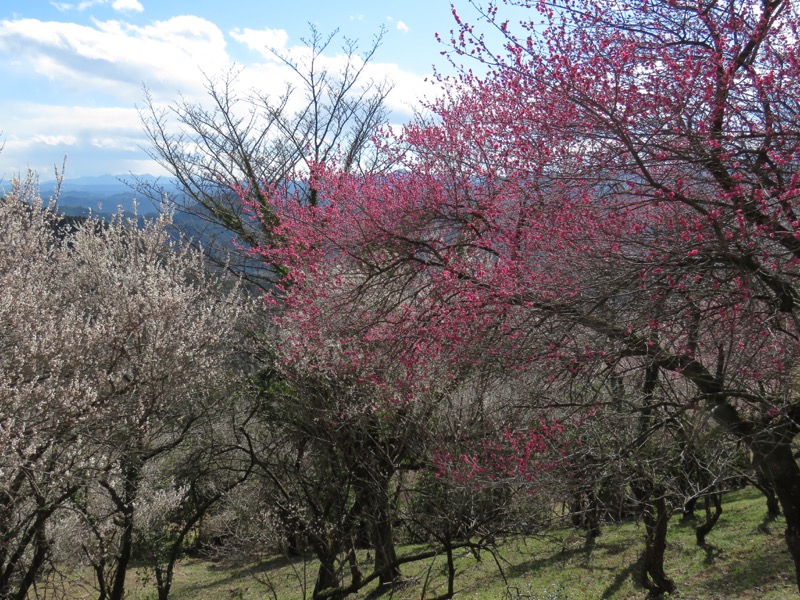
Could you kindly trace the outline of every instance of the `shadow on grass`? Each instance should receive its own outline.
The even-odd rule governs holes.
[[[743,557],[731,559],[729,553],[724,561],[725,568],[710,573],[703,580],[702,586],[709,593],[721,594],[727,598],[737,598],[748,592],[776,581],[792,582],[794,570],[788,554],[777,549],[764,555]],[[713,563],[715,558],[721,553],[716,552],[709,562],[708,554],[710,550],[706,549],[707,557],[706,564]]]
[[[262,561],[250,564],[213,564],[207,569],[227,574],[225,577],[204,582],[186,583],[181,586],[183,590],[198,598],[210,597],[202,591],[234,585],[240,588],[243,582],[252,579],[256,581],[262,581],[269,578],[270,572],[278,572],[287,567],[296,566],[295,572],[303,569],[303,563],[311,563],[308,559],[300,557],[274,556]],[[310,573],[310,576],[314,577],[316,573]],[[231,590],[232,596],[236,594]]]
[[[635,575],[638,572],[642,569],[642,557],[641,557],[617,574],[609,586],[605,589],[601,598],[605,599],[612,597],[621,590],[626,581],[631,577],[635,588],[640,588]]]
[[[601,539],[599,543],[596,544],[596,550],[599,552],[603,552],[610,556],[615,556],[631,550],[631,541],[627,540],[615,542],[605,542]]]
[[[580,548],[565,549],[541,558],[535,558],[516,564],[509,566],[505,569],[507,578],[519,577],[532,574],[553,567],[559,568],[564,566],[571,558],[585,556],[585,551],[583,547]]]
[[[580,569],[586,569],[607,571],[616,570],[611,567],[602,567],[589,563],[593,555],[601,555],[601,562],[607,557],[614,557],[631,551],[631,540],[613,540],[607,541],[602,534],[598,537],[587,536],[582,539],[578,537],[572,538],[572,543],[564,542],[561,549],[551,551],[537,558],[531,558],[523,562],[511,565],[505,569],[506,575],[509,579],[533,574],[553,568],[563,568],[569,563],[574,563]]]
[[[772,535],[772,530],[771,532],[770,526],[777,524],[778,518],[770,515],[766,513],[761,523],[758,525],[757,530],[761,533],[768,535]]]
[[[690,516],[683,516],[679,519],[673,520],[672,527],[679,529],[695,529],[697,525],[699,520],[695,514]]]
[[[402,590],[406,589],[417,583],[416,578],[410,578],[406,579],[400,579],[392,584],[380,586],[367,594],[364,600],[377,600],[391,594],[393,595],[389,597],[393,597],[394,592],[402,592]]]
[[[716,559],[721,556],[722,550],[715,545],[707,543],[701,547],[705,553],[703,564],[707,565],[711,565],[715,563]]]
[[[602,594],[601,598],[612,598],[622,590],[626,583],[630,580],[635,589],[643,589],[639,583],[636,576],[642,567],[642,560],[641,556],[621,570],[618,564],[607,566],[589,565],[592,554],[599,554],[604,557],[597,559],[603,563],[606,557],[617,557],[631,551],[631,540],[622,540],[604,541],[603,535],[599,537],[587,537],[580,546],[576,542],[570,546],[565,545],[560,551],[553,552],[539,558],[535,558],[507,567],[506,574],[509,580],[516,577],[534,575],[538,572],[545,572],[554,568],[558,569],[563,568],[571,561],[584,564],[576,567],[580,570],[602,571],[614,576]]]
[[[571,546],[566,545],[560,550],[549,552],[544,556],[527,560],[516,564],[510,565],[505,568],[506,578],[511,579],[529,575],[552,568],[562,569],[567,563],[573,561],[583,564],[583,568],[588,568],[588,562],[594,552],[601,551],[616,555],[629,547],[625,544],[619,543],[604,544],[602,538],[587,536],[580,545],[575,544]]]

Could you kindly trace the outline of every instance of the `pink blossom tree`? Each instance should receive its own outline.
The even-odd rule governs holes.
[[[489,89],[518,100],[514,142],[529,140],[548,153],[537,174],[551,195],[564,203],[564,232],[580,232],[575,239],[589,241],[579,260],[597,270],[595,278],[581,277],[576,297],[539,304],[544,311],[600,337],[624,354],[643,356],[659,369],[690,381],[696,393],[686,403],[706,407],[717,421],[749,446],[760,469],[771,477],[787,519],[786,539],[800,577],[800,471],[790,451],[800,415],[793,383],[797,333],[798,190],[798,72],[797,9],[790,1],[754,2],[622,2],[603,7],[589,2],[508,2],[513,6],[536,10],[535,16],[513,28],[494,5],[484,11],[485,20],[505,37],[505,52],[497,56],[464,21],[451,41],[458,53],[473,54],[494,68],[486,79],[463,78],[471,89]],[[569,261],[574,252],[560,252]]]
[[[626,359],[684,385],[683,410],[703,409],[752,451],[756,464],[772,481],[787,519],[786,540],[800,577],[800,473],[791,451],[800,413],[793,381],[799,336],[797,266],[800,256],[798,106],[800,75],[797,34],[800,18],[789,0],[763,0],[721,4],[713,1],[509,2],[531,15],[515,25],[504,18],[502,8],[493,3],[481,11],[484,27],[503,37],[503,46],[494,49],[478,29],[455,14],[458,26],[450,41],[455,62],[473,56],[489,71],[481,77],[465,69],[432,108],[436,119],[408,126],[397,149],[400,169],[388,174],[352,176],[329,163],[311,169],[320,201],[310,209],[284,196],[275,202],[285,247],[263,249],[262,256],[290,267],[284,289],[285,317],[301,330],[304,343],[335,339],[335,368],[358,362],[376,386],[424,386],[432,364],[447,364],[442,379],[484,366],[521,370],[544,364],[555,373],[608,372]]]

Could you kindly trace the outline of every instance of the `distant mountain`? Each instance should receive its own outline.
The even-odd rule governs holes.
[[[211,218],[203,218],[203,211],[183,194],[174,179],[149,176],[105,176],[65,179],[62,184],[56,207],[61,218],[57,226],[59,235],[65,235],[74,230],[86,217],[93,216],[105,222],[122,209],[124,218],[137,217],[138,226],[159,214],[159,206],[145,195],[136,192],[135,185],[152,185],[191,210],[177,211],[173,214],[173,237],[187,239],[201,247],[220,264],[227,264],[229,253],[234,256],[229,266],[262,284],[274,275],[257,257],[249,256],[239,250],[233,233]],[[57,181],[39,182],[41,195],[46,204],[57,188]],[[0,201],[4,189],[0,187]],[[134,216],[134,201],[137,205]]]
[[[63,180],[57,203],[57,211],[67,219],[87,217],[93,215],[102,219],[106,219],[117,213],[122,209],[124,216],[131,218],[136,214],[140,223],[145,219],[157,216],[160,207],[145,195],[136,191],[135,187],[137,183],[147,185],[154,184],[174,198],[184,197],[173,178],[162,177],[158,178],[150,175],[123,175],[117,176],[103,175]],[[196,215],[182,212],[175,212],[173,219],[174,226],[180,233],[205,245],[212,240],[223,247],[232,248],[232,234],[220,226],[209,222]],[[57,182],[52,180],[40,183],[41,196],[46,202],[54,193]],[[134,201],[137,207],[134,212]]]
[[[63,180],[58,201],[59,211],[67,215],[108,214],[116,213],[121,207],[122,211],[133,213],[135,204],[138,215],[155,215],[158,211],[158,206],[150,199],[134,190],[136,183],[132,175],[102,175]],[[149,182],[157,182],[168,191],[178,192],[178,188],[171,178],[159,178],[149,175],[136,175],[137,179]],[[52,180],[40,183],[41,196],[46,200],[53,195],[56,188],[56,181]]]

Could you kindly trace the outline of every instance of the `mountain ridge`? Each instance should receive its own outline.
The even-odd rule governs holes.
[[[148,175],[109,175],[103,175],[66,178],[62,181],[56,204],[60,213],[76,216],[85,216],[91,213],[98,214],[112,214],[120,210],[141,215],[157,214],[160,210],[160,204],[143,194],[136,191],[137,183],[156,184],[161,185],[165,191],[180,194],[175,178]],[[53,196],[58,185],[57,180],[48,180],[40,183],[41,196],[45,199]]]

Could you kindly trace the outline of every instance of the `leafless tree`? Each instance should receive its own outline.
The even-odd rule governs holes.
[[[328,66],[324,54],[332,48],[338,32],[325,36],[311,24],[308,38],[302,40],[309,50],[307,57],[299,61],[275,50],[275,55],[295,74],[298,85],[288,84],[282,92],[252,90],[244,93],[239,87],[240,70],[235,68],[220,76],[208,76],[206,103],[182,98],[167,108],[161,108],[147,89],[140,115],[151,146],[148,154],[177,180],[179,194],[170,194],[168,188],[139,179],[138,190],[157,201],[165,199],[180,212],[196,217],[196,237],[210,256],[262,288],[271,280],[271,269],[263,266],[263,259],[250,259],[230,242],[233,238],[243,248],[281,243],[271,232],[276,222],[271,195],[297,185],[297,174],[336,158],[347,172],[379,171],[387,167],[382,156],[372,143],[373,136],[387,121],[386,99],[393,86],[388,82],[369,79],[368,68],[381,44],[385,30],[379,32],[365,51],[359,52],[358,42],[345,38],[341,49],[344,58],[338,70]],[[301,190],[309,204],[316,204],[318,194],[312,186]],[[242,195],[252,202],[253,210],[243,206]],[[226,263],[233,249],[233,261]]]

